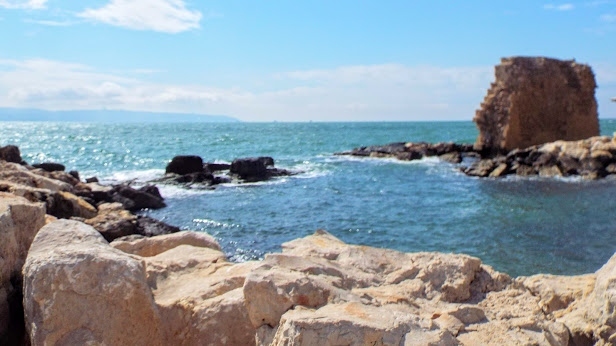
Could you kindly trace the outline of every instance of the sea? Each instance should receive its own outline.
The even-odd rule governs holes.
[[[473,143],[477,135],[476,126],[470,122],[247,123],[78,123],[54,122],[0,122],[0,145],[17,144],[27,163],[56,162],[65,164],[68,170],[78,170],[82,178],[96,176],[104,183],[131,182],[137,185],[162,177],[166,165],[175,155],[198,155],[209,162],[230,162],[237,157],[272,156],[277,167],[302,172],[294,176],[277,178],[266,182],[222,185],[213,190],[158,184],[167,208],[140,212],[184,229],[209,233],[217,239],[231,261],[261,260],[267,253],[279,252],[283,243],[324,229],[347,243],[412,252],[433,251],[470,254],[499,271],[515,276],[542,273],[574,275],[595,272],[616,252],[616,179],[588,181],[577,178],[519,178],[483,179],[464,176],[457,165],[430,158],[409,162],[386,159],[362,158],[333,155],[356,147],[410,141]],[[602,119],[601,134],[612,136],[616,128],[616,120]]]

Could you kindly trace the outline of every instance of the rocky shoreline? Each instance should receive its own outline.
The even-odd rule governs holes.
[[[283,253],[268,254],[263,261],[229,263],[216,240],[204,233],[185,231],[131,213],[139,206],[157,207],[165,204],[153,185],[136,189],[129,186],[113,187],[81,182],[76,174],[22,165],[21,157],[3,155],[0,164],[0,266],[0,343],[27,345],[123,344],[142,345],[254,344],[259,345],[367,345],[521,345],[542,344],[559,345],[604,345],[616,343],[616,299],[612,289],[616,284],[616,255],[595,273],[578,276],[539,275],[514,278],[494,270],[474,257],[460,254],[410,253],[346,244],[325,231],[283,244]],[[475,156],[467,147],[396,144],[395,148],[415,148],[425,156],[446,155],[455,147],[462,158]],[[381,149],[378,156],[391,154]],[[455,153],[450,161],[457,162]]]
[[[470,176],[497,178],[513,175],[522,176],[562,177],[579,176],[585,179],[593,180],[616,175],[616,137],[598,136],[576,141],[557,141],[521,149],[515,149],[503,154],[488,155],[476,150],[471,144],[410,142],[401,142],[378,146],[372,146],[356,148],[350,151],[335,154],[360,157],[391,158],[406,161],[417,160],[426,157],[437,157],[446,162],[457,164],[460,171]]]

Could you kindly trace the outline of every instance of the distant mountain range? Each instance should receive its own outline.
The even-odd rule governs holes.
[[[35,109],[0,108],[0,121],[31,121],[86,122],[239,122],[239,120],[230,116],[177,113],[148,112],[117,110],[81,110],[59,111],[51,111]]]

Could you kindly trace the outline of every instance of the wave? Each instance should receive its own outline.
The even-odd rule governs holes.
[[[380,158],[378,157],[365,157],[355,156],[339,155],[329,156],[330,157],[325,158],[325,162],[333,163],[346,162],[364,162],[372,164],[381,165],[386,164],[409,165],[426,165],[431,166],[443,164],[443,163],[448,164],[448,162],[440,159],[435,156],[428,157],[424,157],[420,159],[408,161],[404,160],[399,160],[395,158],[391,157]]]

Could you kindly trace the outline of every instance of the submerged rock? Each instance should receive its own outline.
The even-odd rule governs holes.
[[[201,157],[193,155],[185,155],[183,156],[175,156],[171,161],[166,167],[165,172],[168,173],[172,173],[180,175],[195,173],[203,171],[203,161]]]
[[[421,159],[425,157],[438,157],[447,162],[458,163],[462,161],[463,157],[468,154],[472,154],[473,150],[472,145],[463,144],[459,144],[451,142],[446,143],[442,142],[433,144],[424,142],[398,142],[380,146],[372,146],[356,148],[347,152],[336,153],[336,155],[346,155],[363,157],[394,158],[404,161],[409,161]]]
[[[573,60],[565,61],[541,57],[513,57],[501,59],[501,64],[495,67],[495,80],[474,118],[480,133],[475,144],[475,149],[484,152],[501,152],[561,140],[572,141],[600,135],[595,92],[596,85],[594,75],[590,66],[577,63]]]
[[[42,169],[48,172],[63,171],[65,171],[65,166],[59,163],[45,162],[46,163],[34,164],[32,165],[33,167]]]

